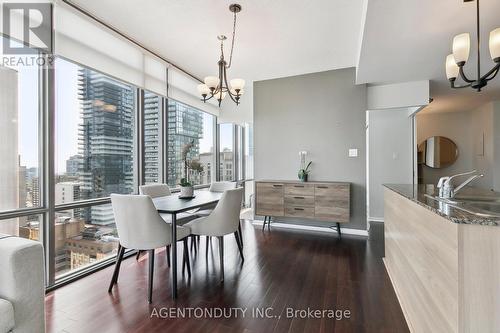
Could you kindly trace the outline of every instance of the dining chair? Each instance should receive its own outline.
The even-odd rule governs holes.
[[[224,243],[223,236],[233,233],[235,237],[242,261],[244,261],[243,249],[238,234],[239,218],[243,197],[243,188],[238,188],[234,189],[226,190],[222,195],[218,203],[210,215],[198,218],[187,223],[185,226],[190,228],[192,235],[203,235],[218,238],[221,275],[221,281],[224,281]]]
[[[209,191],[214,192],[222,193],[227,190],[235,189],[237,186],[237,182],[222,181],[210,183]],[[198,216],[208,216],[212,212],[215,207],[215,205],[202,209],[200,209],[194,213]],[[238,226],[238,232],[240,239],[241,246],[243,246],[243,241],[241,225],[241,220]],[[211,239],[206,235],[206,250],[208,254],[209,242]]]
[[[111,194],[111,200],[119,241],[118,252],[114,272],[107,292],[112,292],[113,285],[117,283],[121,264],[124,255],[125,249],[132,249],[145,251],[149,251],[148,303],[152,302],[153,277],[154,269],[154,255],[155,249],[171,245],[172,241],[172,236],[171,225],[165,222],[163,218],[159,215],[150,196],[144,195],[131,195]],[[190,278],[191,274],[187,241],[190,231],[189,227],[177,226],[177,240],[183,241],[184,245],[183,258],[183,268],[187,267],[188,275]]]
[[[165,184],[149,184],[139,186],[139,193],[143,195],[147,195],[153,198],[168,196],[172,195],[169,185]],[[182,225],[197,217],[191,214],[187,213],[178,213],[177,216],[177,224]],[[166,214],[160,213],[160,215],[166,222],[171,223],[172,218],[171,214]],[[167,247],[167,251],[168,265],[170,268],[170,247]],[[140,257],[142,252],[138,250],[136,257],[137,261]]]

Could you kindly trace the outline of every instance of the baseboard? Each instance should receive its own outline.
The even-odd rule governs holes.
[[[401,300],[400,294],[397,286],[392,278],[390,269],[385,258],[386,257],[382,258],[385,268],[390,280],[401,308],[407,324],[409,329],[411,333],[415,332],[412,325],[409,319],[409,317]]]
[[[337,233],[336,229],[332,228],[313,226],[301,225],[285,223],[275,222],[271,222],[271,227],[274,227],[288,229],[304,230],[309,231],[316,231],[328,233]],[[343,228],[341,226],[341,233],[344,234],[354,235],[368,237],[368,231],[366,230]],[[252,220],[253,224],[262,226],[263,221],[257,220]]]
[[[382,222],[382,223],[384,222],[384,218],[370,217],[368,217],[368,222]]]

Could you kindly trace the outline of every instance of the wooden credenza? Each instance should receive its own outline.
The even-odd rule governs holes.
[[[350,214],[350,183],[340,182],[311,182],[289,181],[266,181],[256,181],[256,215],[265,216],[264,227],[267,221],[269,226],[271,217],[284,217],[303,218],[336,223],[340,235],[340,223],[344,223],[349,222]]]

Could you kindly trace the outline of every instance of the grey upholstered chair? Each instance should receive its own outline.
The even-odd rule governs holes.
[[[241,258],[244,262],[243,249],[238,234],[239,218],[243,197],[243,188],[238,188],[236,189],[226,190],[215,208],[209,216],[199,218],[189,222],[185,226],[190,228],[193,235],[203,235],[213,237],[217,237],[219,241],[220,262],[221,276],[221,281],[224,281],[224,245],[223,236],[233,233],[237,243]]]
[[[113,287],[117,282],[121,263],[125,249],[145,250],[149,251],[149,269],[148,300],[150,304],[152,300],[152,296],[154,265],[154,252],[156,248],[167,247],[172,243],[172,236],[171,225],[165,222],[163,218],[159,215],[150,197],[146,195],[128,195],[112,194],[111,199],[119,241],[119,246],[115,268],[108,291],[111,292]],[[189,227],[177,226],[177,240],[183,241],[184,245],[184,261],[183,266],[187,268],[189,277],[191,275],[187,242],[187,238],[190,234]]]

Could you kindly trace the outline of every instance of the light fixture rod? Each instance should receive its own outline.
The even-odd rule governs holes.
[[[478,59],[477,64],[477,81],[479,82],[481,79],[481,67],[480,48],[480,9],[479,0],[476,0],[477,4],[476,6],[477,10],[476,12],[477,16],[476,25],[477,23],[477,55]]]

